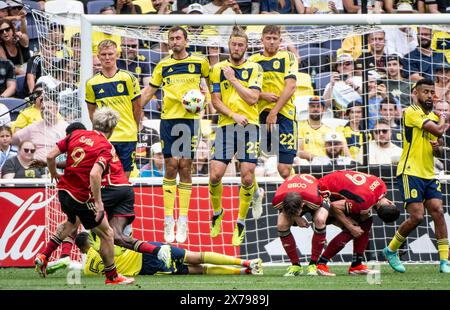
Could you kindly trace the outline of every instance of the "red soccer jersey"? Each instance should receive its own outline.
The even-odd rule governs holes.
[[[58,183],[58,189],[65,190],[76,200],[82,203],[89,201],[92,197],[90,186],[90,172],[93,166],[98,163],[105,169],[106,169],[112,158],[112,146],[103,134],[97,131],[83,130],[75,130],[72,134],[67,136],[56,144],[62,153],[67,153],[66,167],[63,175]]]
[[[386,194],[387,190],[385,183],[381,179],[376,176],[359,172],[342,170],[331,173],[323,177],[319,181],[320,191],[323,193],[329,192],[332,201],[343,199],[347,200],[349,203],[349,210],[346,212],[353,214],[360,214],[362,211],[370,209],[374,205]]]
[[[304,202],[310,209],[315,210],[321,206],[323,199],[319,191],[319,182],[314,176],[307,174],[299,174],[292,176],[288,177],[280,186],[277,190],[272,201],[273,207],[283,202],[286,195],[290,192],[298,192],[302,197]]]
[[[122,164],[113,147],[113,156],[111,161],[110,162],[109,168],[107,172],[102,179],[102,181],[101,185],[104,186],[131,186],[131,184],[128,179],[128,178],[125,173]]]

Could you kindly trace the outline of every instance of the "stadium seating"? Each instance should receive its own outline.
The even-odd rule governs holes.
[[[23,99],[11,98],[1,98],[0,102],[4,104],[8,109],[10,112],[11,121],[14,121],[17,117],[20,111],[26,107],[25,102]]]
[[[99,14],[101,9],[105,7],[114,6],[114,1],[110,0],[95,0],[93,1],[89,1],[87,4],[87,13],[90,14]]]
[[[313,79],[314,88],[317,94],[318,95],[322,96],[325,89],[325,88],[330,81],[331,77],[331,73],[329,72],[323,72],[315,75]]]

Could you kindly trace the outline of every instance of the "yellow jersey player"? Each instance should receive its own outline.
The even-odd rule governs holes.
[[[244,260],[234,257],[213,252],[193,252],[171,245],[172,265],[168,268],[164,262],[158,259],[156,255],[145,253],[138,253],[131,250],[124,249],[116,246],[115,255],[116,265],[119,272],[125,275],[182,275],[193,274],[222,275],[244,275],[248,274],[257,275],[263,275],[262,260],[260,259]],[[86,259],[83,265],[83,271],[85,275],[101,275],[104,271],[104,265],[99,252],[99,239],[95,234],[84,232],[80,232],[75,239],[75,243],[82,253],[86,254]],[[54,262],[50,262],[47,269],[50,274],[59,269],[62,269],[71,264],[66,261],[59,260]],[[162,246],[161,242],[147,242],[155,246]]]
[[[175,222],[173,216],[173,212],[177,188],[176,177],[179,173],[180,182],[178,186],[180,212],[180,216],[177,222],[176,240],[179,244],[185,242],[187,236],[188,212],[192,188],[191,168],[198,137],[199,125],[199,114],[188,113],[182,104],[182,97],[188,91],[194,89],[200,90],[200,85],[202,78],[208,79],[209,73],[209,63],[205,57],[188,53],[186,49],[188,44],[187,32],[184,28],[176,26],[171,28],[168,32],[168,44],[173,53],[160,61],[154,70],[149,85],[143,90],[143,103],[149,102],[161,85],[164,95],[162,108],[160,128],[161,141],[165,160],[165,171],[163,182],[165,219],[164,224],[164,233],[165,241],[169,243],[173,242],[175,238],[174,233]]]
[[[406,210],[410,215],[408,219],[402,223],[390,243],[383,251],[384,255],[394,270],[402,273],[406,271],[398,256],[397,251],[410,233],[423,221],[426,207],[435,225],[435,232],[440,260],[440,273],[450,273],[448,262],[449,246],[447,228],[443,211],[441,185],[434,175],[434,155],[440,152],[441,139],[448,126],[445,114],[433,112],[434,84],[432,80],[422,79],[417,82],[414,88],[414,103],[403,112],[402,126],[403,136],[403,151],[397,169],[397,180],[399,188]]]
[[[242,243],[245,233],[245,221],[255,189],[254,175],[256,166],[259,148],[259,124],[257,103],[262,86],[263,72],[259,64],[246,60],[244,56],[248,46],[248,39],[241,27],[235,25],[228,43],[230,54],[230,58],[215,65],[212,69],[211,76],[212,102],[219,114],[219,118],[213,150],[213,157],[210,164],[210,170],[209,189],[214,213],[212,218],[211,237],[217,237],[221,231],[221,223],[223,216],[223,211],[221,202],[223,189],[221,180],[225,173],[227,166],[235,155],[240,164],[241,186],[239,192],[239,216],[233,233],[232,244],[237,247]]]
[[[293,162],[297,152],[297,129],[296,114],[294,102],[295,98],[294,94],[296,89],[296,75],[298,71],[298,61],[292,52],[280,50],[281,38],[281,30],[280,26],[272,25],[266,25],[262,31],[262,43],[265,50],[251,56],[248,60],[260,64],[263,69],[263,84],[258,103],[259,117],[259,121],[262,126],[261,131],[263,142],[263,146],[272,153],[277,153],[278,157],[278,171],[281,177],[285,179],[291,174]],[[262,213],[262,200],[264,193],[263,188],[258,188],[255,192],[252,204],[253,218],[258,219]]]
[[[117,46],[115,42],[111,40],[102,40],[98,46],[98,55],[101,65],[101,71],[95,75],[86,82],[86,98],[85,100],[88,105],[89,116],[92,122],[93,115],[97,107],[109,107],[119,112],[120,118],[119,122],[110,139],[122,163],[125,173],[129,176],[134,166],[134,162],[137,139],[138,127],[140,122],[141,110],[141,93],[138,79],[130,72],[117,68],[116,62],[118,57]]]

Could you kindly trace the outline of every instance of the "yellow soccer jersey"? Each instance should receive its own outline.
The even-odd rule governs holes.
[[[312,128],[307,120],[299,122],[298,138],[302,141],[303,150],[315,156],[323,157],[326,156],[325,147],[324,136],[329,132],[333,130],[329,127],[322,124],[319,128],[315,129]]]
[[[118,69],[115,75],[110,78],[105,77],[101,72],[96,74],[86,82],[86,102],[89,104],[95,104],[99,107],[109,107],[119,112],[120,116],[120,120],[109,141],[116,142],[126,142],[137,141],[137,125],[134,118],[132,101],[140,97],[141,93],[138,79],[131,73],[125,70]]]
[[[347,125],[348,126],[340,126],[336,128],[336,131],[341,132],[345,138],[346,140],[347,145],[352,158],[356,161],[362,163],[362,152],[363,138],[363,133],[361,132],[355,132],[351,127]]]
[[[262,52],[252,55],[248,60],[260,64],[264,72],[263,77],[262,92],[273,93],[280,96],[285,86],[285,79],[290,78],[296,79],[296,74],[298,71],[298,62],[294,54],[288,51],[280,51],[272,57],[265,57]],[[282,108],[279,113],[292,120],[295,120],[296,115],[294,102],[295,98],[294,94]],[[270,111],[275,106],[276,102],[269,102],[261,99],[258,103],[259,114],[264,111]]]
[[[437,137],[422,129],[425,122],[432,121],[438,122],[439,120],[438,116],[433,111],[426,115],[420,106],[413,104],[404,110],[402,122],[403,132],[403,150],[397,169],[397,175],[405,174],[426,179],[434,179],[434,159],[432,147],[429,141],[436,141]]]
[[[222,67],[230,66],[235,72],[236,77],[242,85],[248,88],[261,90],[263,79],[263,71],[261,66],[254,62],[246,61],[237,67],[227,60],[225,60],[215,65],[212,69],[210,81],[211,91],[213,93],[220,93],[222,102],[235,113],[246,116],[250,124],[259,125],[259,116],[257,104],[251,106],[243,100],[235,89],[225,77],[222,71]],[[218,126],[221,127],[236,123],[233,119],[225,115],[220,114],[219,117]]]
[[[15,130],[16,127],[20,128],[24,128],[33,123],[37,121],[42,120],[42,116],[41,115],[40,110],[33,105],[33,106],[28,107],[21,111],[17,117],[17,118],[12,124],[12,130]]]
[[[117,272],[123,275],[128,276],[135,276],[139,274],[142,268],[142,254],[134,251],[129,250],[125,250],[121,255],[115,257],[115,261]],[[98,275],[103,274],[104,270],[104,265],[100,255],[92,246],[86,255],[86,259],[84,267],[84,275]]]
[[[188,91],[194,89],[200,89],[201,78],[208,78],[209,74],[209,62],[204,56],[190,54],[185,59],[177,60],[169,56],[161,60],[155,68],[151,79],[149,83],[152,87],[158,88],[162,85],[163,95],[163,101],[161,119],[198,119],[200,115],[187,112],[182,105],[182,96]]]

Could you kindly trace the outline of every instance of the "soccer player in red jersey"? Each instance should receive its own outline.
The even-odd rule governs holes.
[[[311,175],[307,174],[298,174],[287,178],[284,182],[277,190],[272,202],[273,206],[280,211],[277,222],[277,230],[283,246],[292,264],[284,276],[297,276],[303,273],[303,269],[299,262],[296,244],[294,237],[291,233],[290,228],[293,224],[302,227],[308,227],[309,223],[301,216],[306,213],[311,213],[313,218],[313,226],[314,234],[312,243],[313,247],[312,251],[318,253],[317,258],[319,257],[325,242],[315,242],[317,238],[316,235],[322,235],[325,241],[326,223],[329,207],[327,199],[323,199],[319,192],[319,183],[317,179]],[[316,274],[316,264],[310,264],[307,269],[307,274]]]
[[[367,246],[372,225],[372,207],[374,207],[380,219],[387,223],[395,221],[399,217],[400,211],[395,207],[394,203],[385,197],[387,190],[385,183],[378,177],[360,172],[343,170],[330,173],[319,180],[319,184],[322,195],[330,197],[331,202],[330,215],[327,223],[331,223],[343,228],[343,231],[334,238],[328,245],[318,262],[317,269],[318,274],[328,276],[334,276],[334,273],[329,272],[327,262],[342,249],[350,240],[354,240],[354,251],[352,263],[349,269],[349,273],[354,275],[371,273],[368,267],[362,263],[364,252]]]
[[[129,284],[134,283],[134,279],[121,276],[117,272],[114,260],[114,252],[113,231],[104,215],[104,208],[100,190],[102,175],[107,168],[113,156],[114,150],[108,139],[111,135],[119,119],[118,113],[108,108],[102,108],[95,112],[93,122],[93,131],[77,130],[57,143],[56,147],[47,155],[47,162],[51,178],[57,180],[58,195],[62,210],[67,216],[67,221],[59,225],[56,232],[51,238],[43,252],[37,255],[35,259],[36,269],[42,276],[46,276],[46,268],[48,260],[52,253],[73,230],[79,220],[86,229],[91,229],[101,238],[101,246],[100,253],[105,265],[105,284]],[[63,153],[68,153],[65,171],[63,175],[57,174],[55,157]]]

